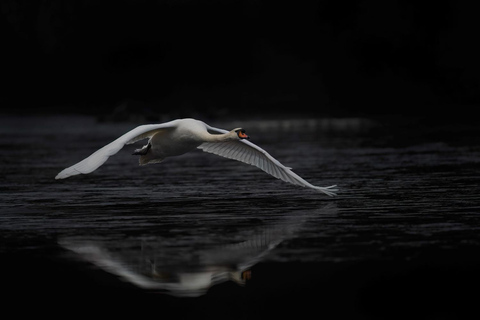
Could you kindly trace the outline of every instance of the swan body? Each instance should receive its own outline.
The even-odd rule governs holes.
[[[161,162],[168,157],[181,155],[198,148],[204,151],[256,166],[271,175],[286,182],[313,189],[331,196],[335,196],[336,186],[320,187],[312,185],[296,174],[290,168],[283,165],[264,150],[251,142],[242,128],[237,128],[230,131],[212,127],[199,120],[191,119],[180,119],[160,124],[141,125],[123,135],[109,144],[98,150],[88,157],[74,165],[63,170],[54,179],[64,179],[74,175],[91,173],[107,161],[109,157],[115,154],[126,145],[134,143],[141,140],[148,139],[148,144],[141,149],[137,149],[133,154],[140,155],[139,164],[143,165]]]

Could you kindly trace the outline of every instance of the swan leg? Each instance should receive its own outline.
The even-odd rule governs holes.
[[[146,155],[150,149],[151,148],[151,144],[149,142],[148,144],[144,146],[144,147],[140,149],[136,149],[132,154],[133,155]]]

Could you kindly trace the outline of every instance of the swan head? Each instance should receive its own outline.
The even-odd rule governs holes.
[[[237,128],[231,131],[233,131],[237,135],[238,139],[242,140],[243,139],[250,139],[250,137],[246,134],[244,129],[242,128]]]

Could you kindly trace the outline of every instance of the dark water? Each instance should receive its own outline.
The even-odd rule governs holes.
[[[3,310],[9,310],[9,304],[19,314],[56,316],[90,315],[177,318],[262,319],[278,316],[378,319],[413,317],[449,319],[478,313],[476,306],[480,281],[480,225],[479,178],[480,160],[479,131],[474,128],[435,126],[430,127],[384,126],[377,122],[357,119],[328,120],[256,121],[237,123],[210,123],[225,128],[244,127],[255,142],[312,184],[323,186],[337,184],[341,189],[338,197],[333,198],[284,183],[251,166],[198,151],[151,166],[137,167],[137,157],[129,155],[137,146],[128,146],[94,173],[56,182],[53,177],[62,169],[75,163],[137,125],[100,123],[89,117],[9,117],[0,119],[1,179],[0,249],[2,288],[7,294]]]

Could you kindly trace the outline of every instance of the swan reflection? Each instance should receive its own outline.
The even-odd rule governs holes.
[[[181,235],[168,236],[150,235],[127,237],[122,235],[103,237],[66,237],[59,240],[60,245],[76,254],[83,259],[112,274],[140,288],[163,292],[171,295],[185,297],[195,297],[205,294],[210,287],[223,282],[232,281],[243,286],[251,276],[250,268],[260,261],[284,240],[291,238],[307,219],[307,215],[297,215],[292,217],[254,228],[250,226],[241,231],[230,232],[226,230],[219,236],[207,231],[198,232],[185,227]]]

